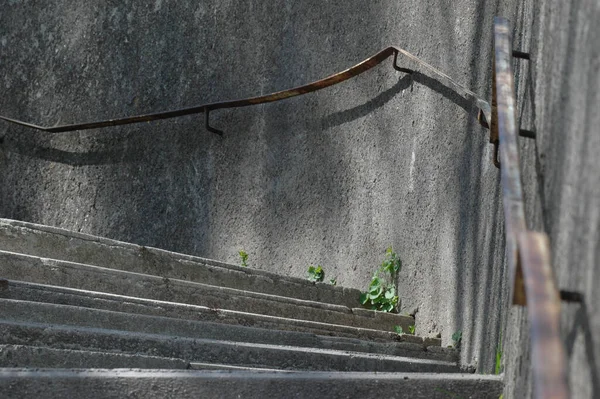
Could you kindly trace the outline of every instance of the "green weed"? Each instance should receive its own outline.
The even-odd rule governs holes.
[[[400,335],[405,334],[409,334],[414,335],[415,333],[415,326],[413,325],[409,326],[408,329],[408,333],[405,333],[402,327],[397,325],[396,324],[393,328],[396,333]]]
[[[397,274],[400,270],[402,264],[400,259],[390,246],[386,251],[386,256],[380,267],[376,271],[369,285],[368,290],[360,294],[360,303],[363,305],[372,309],[387,312],[391,312],[396,309],[398,302],[398,297],[396,294],[396,289],[394,283]],[[384,276],[380,277],[381,272]]]
[[[453,347],[458,349],[460,347],[462,339],[462,332],[463,331],[459,330],[452,335]]]
[[[495,374],[498,375],[501,373],[502,369],[502,357],[503,353],[502,344],[502,336],[500,333],[500,337],[498,345],[496,350],[495,363]]]
[[[308,269],[308,280],[314,282],[319,282],[323,281],[325,274],[323,270],[321,264],[316,267],[312,265],[310,265]]]
[[[329,284],[335,286],[337,285],[337,279],[335,278],[333,278],[329,280]]]
[[[243,250],[241,250],[238,252],[241,259],[241,265],[242,267],[246,267],[248,266],[247,262],[248,258],[248,253]]]

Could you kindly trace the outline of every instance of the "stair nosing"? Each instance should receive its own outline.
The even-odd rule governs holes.
[[[504,382],[504,375],[464,373],[422,372],[390,372],[368,371],[325,371],[292,370],[284,376],[279,371],[273,374],[273,378],[287,379],[289,375],[295,374],[297,378],[310,380],[317,379],[329,380],[333,378],[347,380],[377,379],[386,380],[407,380],[414,379],[437,380],[445,379],[464,380],[478,380]],[[225,379],[236,376],[254,378],[262,378],[266,372],[260,371],[249,371],[195,370],[153,369],[155,370],[137,369],[58,369],[48,368],[35,370],[41,374],[47,374],[49,378],[62,375],[76,378],[82,376],[109,376],[113,375],[125,378],[156,378],[157,376],[190,378],[194,377],[207,378],[214,376],[220,376]],[[12,375],[27,377],[31,374],[31,370],[26,368],[0,368],[0,378]]]

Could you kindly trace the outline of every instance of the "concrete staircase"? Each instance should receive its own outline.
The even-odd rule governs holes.
[[[392,326],[399,325],[406,329],[415,322],[411,317],[371,311],[358,307],[359,291],[226,264],[215,261],[28,223],[0,219],[0,391],[3,397],[65,398],[135,397],[152,398],[175,397],[323,397],[498,398],[504,388],[499,377],[465,373],[458,365],[456,350],[441,347],[438,339],[395,334]]]

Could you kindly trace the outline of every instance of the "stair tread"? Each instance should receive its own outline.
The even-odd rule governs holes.
[[[384,371],[423,371],[460,372],[459,368],[455,362],[378,354],[351,351],[259,343],[251,343],[200,338],[192,338],[149,333],[122,331],[102,328],[76,327],[28,322],[16,322],[1,320],[0,325],[2,344],[51,347],[65,349],[113,351],[118,352],[144,354],[163,357],[172,357],[190,361],[253,365],[264,367],[275,365],[279,368],[288,369],[363,371],[367,370]]]
[[[311,332],[316,334],[387,342],[396,341],[419,345],[425,347],[430,347],[440,346],[440,340],[436,338],[420,337],[406,334],[399,336],[394,332],[342,325],[302,320],[223,309],[216,310],[204,306],[185,304],[84,290],[18,281],[6,280],[0,292],[0,298],[66,305],[122,312],[219,323],[288,331]]]
[[[347,306],[352,306],[358,302],[360,291],[356,289],[321,283],[314,283],[307,280],[278,274],[257,269],[243,267],[218,261],[110,239],[54,227],[0,218],[0,250],[80,263],[141,273],[158,275],[162,277],[215,284],[239,289],[292,297]]]
[[[129,391],[153,399],[177,392],[177,397],[195,396],[293,397],[313,397],[317,389],[321,396],[357,396],[366,397],[401,394],[415,398],[454,396],[497,398],[503,387],[502,378],[461,373],[457,351],[440,347],[440,339],[396,334],[392,328],[397,325],[405,329],[414,324],[414,318],[404,315],[371,311],[359,306],[359,290],[320,284],[211,260],[30,223],[0,219],[0,306],[4,310],[0,324],[0,368],[0,390],[9,385],[16,396],[42,395],[104,397],[108,391],[120,395]]]
[[[284,398],[341,397],[381,398],[402,396],[416,399],[453,397],[497,399],[503,389],[502,377],[498,376],[465,374],[427,373],[339,372],[298,372],[223,370],[216,371],[202,370],[130,370],[67,369],[55,370],[3,369],[0,373],[0,389],[9,393],[9,397],[40,396],[47,398],[62,398],[67,393],[74,397],[85,397],[92,398],[124,396],[132,392],[147,398],[160,398],[175,394],[180,398],[211,397],[234,397],[257,398],[271,397]]]
[[[140,354],[118,353],[105,351],[68,349],[23,345],[0,344],[0,367],[55,368],[129,368],[152,369],[189,369],[191,364],[181,359]]]
[[[111,269],[97,266],[44,258],[4,251],[0,251],[0,275],[7,279],[66,286],[73,288],[102,291],[110,293],[207,306],[211,308],[237,310],[246,312],[288,317],[339,324],[343,324],[391,331],[394,325],[399,325],[405,328],[415,323],[411,317],[398,314],[378,312],[361,308],[349,308],[345,306],[318,302],[216,286],[182,280],[168,279],[157,276]]]
[[[373,353],[450,361],[456,361],[457,352],[452,350],[436,351],[425,350],[422,345],[403,342],[375,342],[351,338],[324,336],[306,332],[284,331],[236,325],[225,325],[218,323],[172,318],[162,316],[144,315],[67,305],[62,305],[0,298],[0,305],[3,309],[3,320],[25,323],[29,322],[77,327],[106,328],[123,331],[149,333],[182,337],[215,339],[254,343],[273,343],[305,347],[353,351],[367,353]]]
[[[236,371],[273,372],[279,372],[288,373],[295,372],[295,370],[284,370],[273,368],[265,368],[245,366],[225,364],[215,363],[190,362],[190,368],[196,370],[232,370]]]

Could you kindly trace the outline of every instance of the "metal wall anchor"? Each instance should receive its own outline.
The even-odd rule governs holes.
[[[493,144],[494,148],[493,159],[492,158],[493,164],[498,168],[502,167],[499,158],[499,138],[497,122],[497,110],[495,84],[495,70],[493,74],[492,101],[492,115],[491,126],[485,119],[481,113],[478,115],[478,119],[483,127],[490,130],[490,138],[489,142]],[[524,129],[518,129],[518,136],[531,139],[536,139],[536,132]],[[513,58],[517,58],[521,59],[530,60],[530,56],[529,53],[513,50],[511,54]]]

